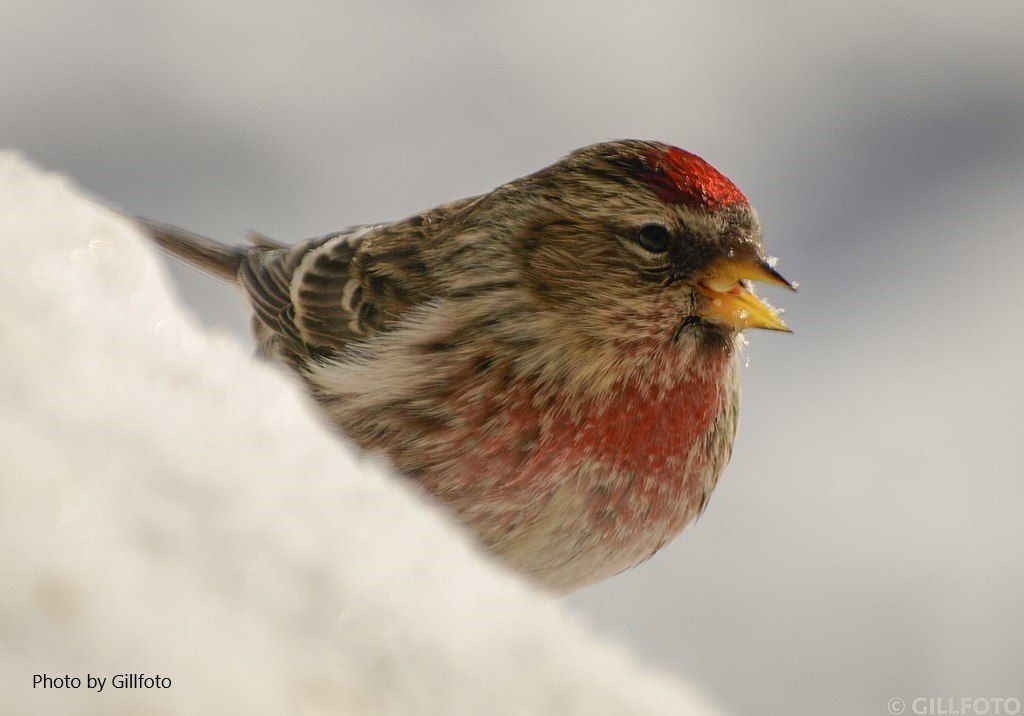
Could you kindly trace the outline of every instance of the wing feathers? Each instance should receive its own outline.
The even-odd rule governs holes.
[[[438,229],[478,199],[470,197],[392,224],[355,227],[283,248],[261,237],[258,246],[246,252],[237,276],[253,307],[257,337],[263,353],[278,355],[297,367],[309,358],[341,353],[350,344],[386,329],[408,310],[439,295],[441,289],[429,266],[428,251],[440,235]]]

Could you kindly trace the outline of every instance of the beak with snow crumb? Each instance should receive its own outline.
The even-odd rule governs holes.
[[[750,258],[732,256],[717,258],[700,274],[696,289],[707,299],[699,312],[700,317],[709,322],[742,330],[746,328],[758,328],[787,332],[792,332],[779,316],[779,311],[757,297],[750,289],[750,281],[758,281],[783,286],[792,291],[796,291],[796,285],[783,278],[767,261],[759,257]]]

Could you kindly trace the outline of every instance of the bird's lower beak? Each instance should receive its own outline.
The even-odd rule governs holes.
[[[702,274],[698,283],[698,291],[708,299],[700,313],[704,319],[716,323],[731,326],[739,330],[747,328],[758,328],[788,332],[792,332],[781,319],[777,310],[759,298],[743,284],[741,280],[759,281],[780,285],[795,291],[797,287],[784,278],[763,259],[755,258],[722,257],[714,261]]]

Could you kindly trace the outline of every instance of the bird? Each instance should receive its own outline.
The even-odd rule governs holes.
[[[794,289],[765,254],[759,218],[740,188],[698,155],[665,143],[627,138],[585,146],[542,169],[475,196],[455,200],[396,221],[351,227],[286,246],[257,235],[249,245],[228,246],[168,224],[138,219],[146,233],[169,254],[236,285],[248,303],[257,354],[295,372],[333,426],[367,453],[385,456],[401,475],[446,508],[487,553],[546,593],[563,595],[612,576],[647,560],[703,512],[733,449],[740,403],[739,354],[746,328],[790,332],[777,310],[754,293],[752,281]]]

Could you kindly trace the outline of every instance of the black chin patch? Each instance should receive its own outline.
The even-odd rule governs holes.
[[[709,350],[720,350],[729,346],[734,332],[720,325],[709,322],[695,315],[690,315],[682,319],[673,331],[672,338],[674,343],[679,343],[685,335],[694,338],[700,347]]]

